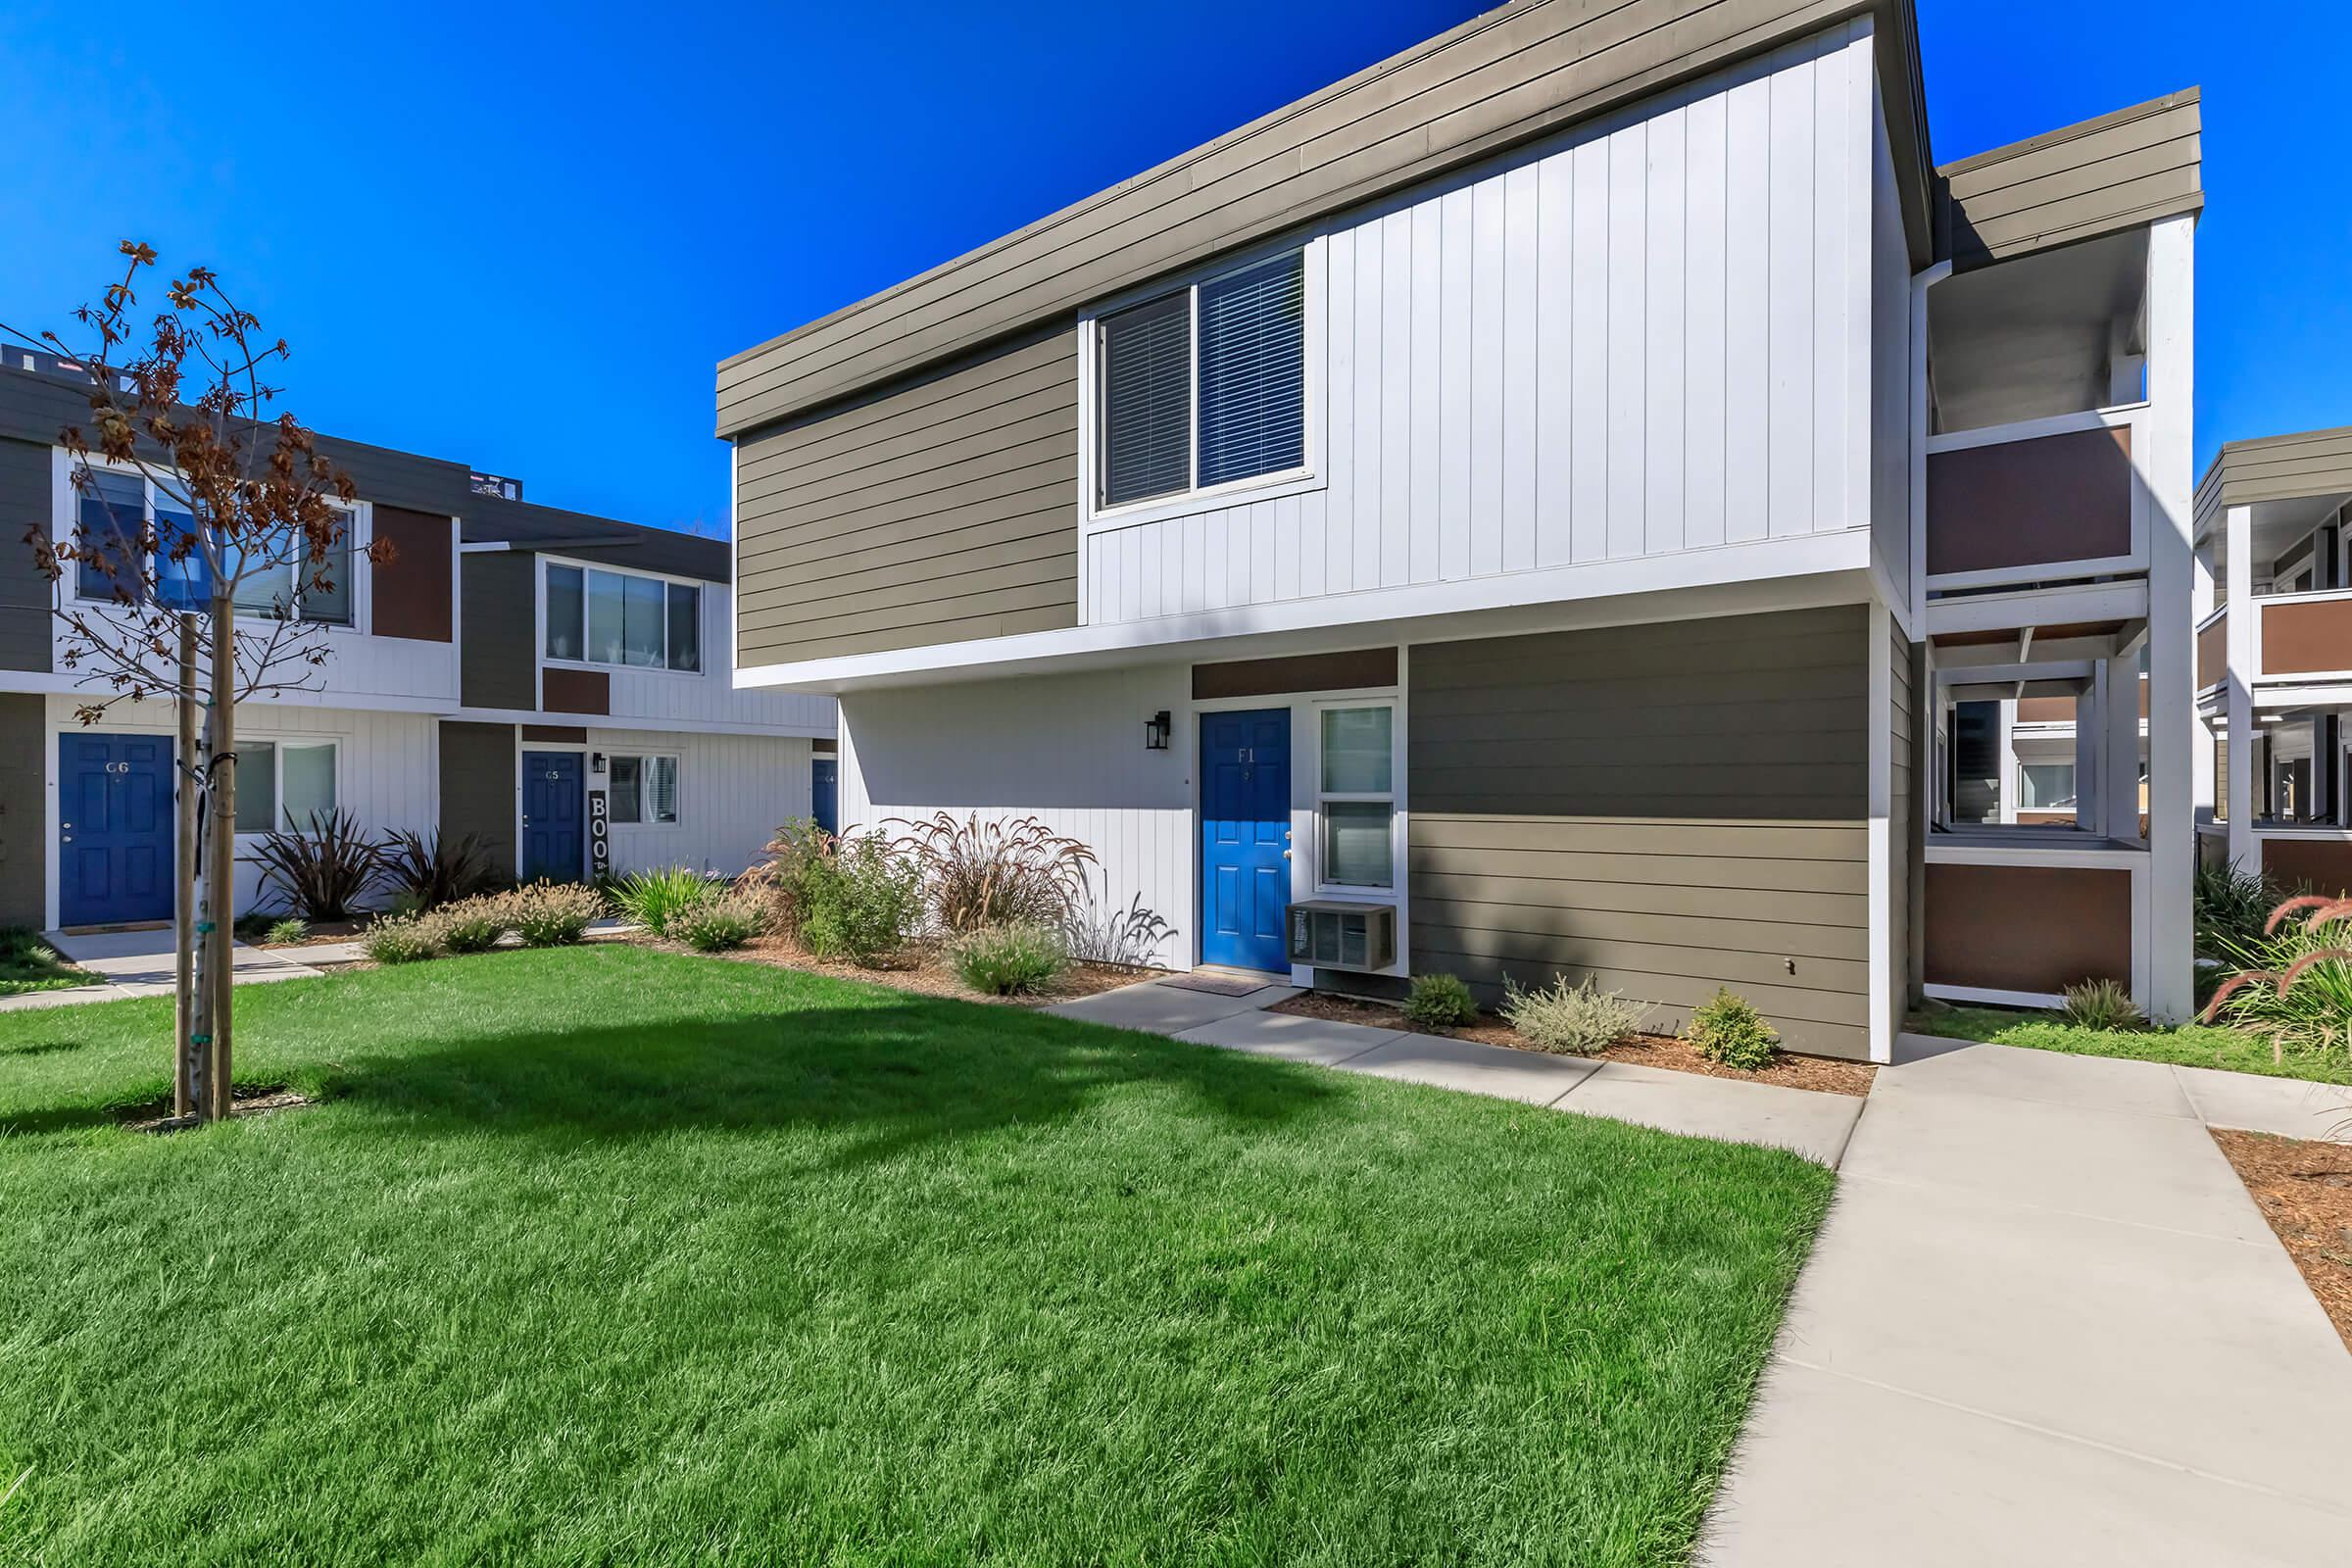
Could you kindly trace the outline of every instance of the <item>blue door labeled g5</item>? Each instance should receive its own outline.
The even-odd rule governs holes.
[[[172,916],[173,817],[172,744],[170,738],[70,734],[60,736],[60,924],[75,926],[170,920]]]
[[[521,759],[523,809],[522,877],[527,881],[544,878],[561,882],[578,881],[582,875],[584,849],[584,774],[581,755],[575,752],[524,752]]]
[[[1290,894],[1290,715],[1287,709],[1202,714],[1200,724],[1201,962],[1267,971],[1288,969],[1284,917]]]

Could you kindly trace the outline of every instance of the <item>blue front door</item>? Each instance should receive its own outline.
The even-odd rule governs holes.
[[[522,877],[527,881],[544,878],[561,882],[578,881],[582,875],[584,844],[584,776],[581,754],[573,752],[526,752],[522,754],[523,835]]]
[[[811,814],[817,825],[827,833],[838,833],[838,763],[835,758],[817,758],[812,762],[812,794]]]
[[[60,736],[60,923],[74,926],[170,920],[173,915],[173,819],[172,744],[169,738],[69,734]]]
[[[1290,894],[1290,713],[1281,709],[1202,714],[1200,722],[1201,962],[1268,971],[1288,969],[1284,917]]]

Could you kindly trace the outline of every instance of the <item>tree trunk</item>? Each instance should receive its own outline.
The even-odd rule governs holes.
[[[174,933],[175,939],[175,1027],[173,1115],[184,1118],[194,1112],[198,1048],[192,1043],[197,855],[199,790],[196,786],[198,716],[195,651],[196,621],[192,612],[179,614],[177,739],[174,757],[175,798]]]
[[[207,775],[197,928],[200,936],[195,961],[194,1009],[198,1026],[189,1037],[199,1050],[202,1085],[195,1096],[199,1120],[223,1119],[229,1112],[231,1097],[231,953],[233,918],[235,776],[233,605],[225,591],[216,593],[211,604],[212,652],[208,707],[204,715],[203,760]]]

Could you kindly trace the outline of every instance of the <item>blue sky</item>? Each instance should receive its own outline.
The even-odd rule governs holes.
[[[1127,0],[1126,4],[733,7],[671,0],[649,28],[642,7],[241,7],[218,28],[182,8],[35,4],[1,14],[0,319],[58,323],[109,274],[118,238],[145,236],[172,267],[212,264],[295,349],[287,406],[319,429],[521,476],[530,499],[663,525],[725,530],[726,449],[710,437],[714,361],[972,247],[1473,15],[1480,5],[1402,0]],[[1921,0],[1934,144],[1944,161],[2198,82],[2205,90],[2207,216],[2199,239],[2199,464],[2222,439],[2352,421],[2352,189],[2338,66],[2352,51],[2352,19],[2315,3],[2263,27],[2215,27],[2209,5],[2148,0],[2121,28],[2110,6]]]

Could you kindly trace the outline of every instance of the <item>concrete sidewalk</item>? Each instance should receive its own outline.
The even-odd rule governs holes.
[[[175,977],[172,930],[169,929],[70,935],[46,932],[42,938],[72,964],[100,976],[97,984],[0,998],[0,1011],[33,1009],[130,998],[173,995]],[[232,945],[231,983],[240,985],[318,976],[324,971],[287,957],[283,951],[265,951],[240,942]]]
[[[2068,1563],[2302,1564],[2343,1560],[2352,1532],[2352,1358],[2210,1136],[2208,1124],[2278,1119],[2308,1138],[2326,1113],[2307,1086],[2114,1060],[1905,1037],[1904,1060],[1882,1070],[1842,1164],[1838,1199],[1799,1283],[1769,1374],[1710,1518],[1703,1561],[1727,1565]]]

